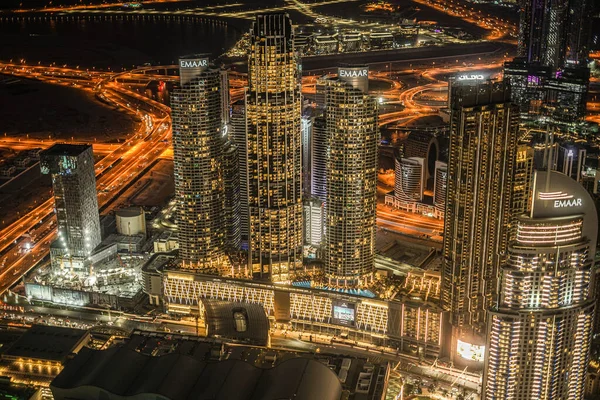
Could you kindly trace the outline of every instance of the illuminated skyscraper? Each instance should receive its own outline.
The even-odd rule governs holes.
[[[407,200],[418,201],[422,201],[426,183],[426,167],[424,158],[416,157],[405,158],[395,159],[395,182],[394,195],[399,198]]]
[[[223,157],[224,197],[224,208],[226,248],[230,250],[239,250],[241,247],[240,222],[240,182],[238,162],[239,162],[238,147],[228,139],[224,142]]]
[[[224,250],[225,231],[224,206],[224,187],[222,166],[223,154],[221,95],[220,96],[221,76],[219,70],[210,68],[208,57],[200,55],[192,55],[180,59],[180,86],[174,91],[171,101],[172,106],[173,140],[178,233],[179,243],[179,255],[182,261],[182,267],[196,269],[217,268],[223,265],[225,255]]]
[[[299,61],[293,45],[293,27],[287,14],[262,14],[257,16],[250,32],[251,47],[249,57],[249,84],[246,96],[248,182],[249,228],[249,264],[255,277],[280,282],[290,281],[294,271],[302,268],[303,216],[301,162],[301,98]]]
[[[583,122],[585,115],[590,72],[588,66],[593,0],[521,0],[520,5],[520,17],[518,47],[518,58],[504,65],[504,75],[511,87],[513,102],[519,105],[523,117],[535,121],[542,120],[544,124],[555,123],[564,130],[574,130],[574,123]]]
[[[485,308],[495,291],[497,266],[507,246],[515,151],[518,128],[518,111],[510,101],[509,93],[502,83],[487,82],[473,85],[456,85],[453,89],[452,98],[446,208],[444,230],[442,288],[442,306],[450,315],[450,321],[455,328],[473,328],[475,333],[481,333],[485,326]]]
[[[248,239],[248,226],[249,222],[248,199],[248,167],[246,133],[247,135],[247,126],[245,108],[245,102],[241,100],[236,102],[232,105],[232,109],[229,128],[230,130],[229,136],[238,148],[238,162],[240,193],[240,202],[239,209],[240,229],[241,243],[247,245]]]
[[[310,115],[303,115],[301,120],[302,132],[302,164],[303,186],[304,193],[309,197],[311,192],[311,166],[312,156],[311,152],[312,146],[312,134],[314,117]]]
[[[446,163],[440,161],[436,161],[435,164],[434,187],[434,192],[433,201],[435,212],[438,217],[444,217],[445,209],[447,188],[448,172],[448,167]]]
[[[509,241],[515,238],[517,224],[515,218],[530,210],[533,187],[534,149],[526,145],[519,145],[517,149],[514,173],[512,196],[511,202],[510,223],[511,227]]]
[[[484,398],[488,400],[581,400],[583,396],[586,373],[588,367],[594,310],[593,269],[598,227],[598,222],[593,199],[580,184],[560,173],[552,171],[549,177],[547,172],[539,172],[535,174],[531,211],[518,217],[516,238],[509,246],[507,260],[500,272],[499,302],[489,311],[488,341],[484,377]]]
[[[326,167],[328,150],[327,152],[327,141],[326,122],[324,116],[319,116],[314,119],[312,128],[311,153],[311,192],[312,196],[319,199],[324,203],[326,202]]]
[[[376,191],[379,133],[378,122],[378,106],[376,100],[368,94],[368,67],[338,68],[338,78],[332,78],[326,90],[325,111],[326,132],[327,138],[326,189],[325,272],[335,284],[353,285],[370,278],[374,270],[376,206]]]
[[[319,199],[313,198],[309,198],[304,201],[304,243],[308,245],[320,246],[323,238],[323,218],[324,220],[323,211],[324,211],[323,204]]]
[[[50,175],[52,179],[58,230],[58,238],[51,246],[52,267],[58,267],[64,263],[74,269],[82,269],[87,258],[101,241],[101,233],[98,206],[94,163],[94,159],[91,145],[80,145],[56,144],[41,153],[40,158],[41,173]]]
[[[586,66],[589,49],[591,13],[591,0],[569,0],[565,1],[547,0],[522,0],[520,7],[520,18],[518,48],[519,55],[526,58],[529,63],[542,65],[557,68],[578,65]]]

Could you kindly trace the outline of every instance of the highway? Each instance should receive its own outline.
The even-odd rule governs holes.
[[[464,4],[458,0],[415,0],[415,2],[428,6],[452,16],[460,18],[467,22],[479,26],[489,32],[485,40],[503,40],[511,43],[516,44],[515,40],[518,28],[515,24],[509,21],[490,14],[486,14]]]
[[[122,189],[135,179],[154,159],[159,157],[169,146],[171,133],[170,118],[165,111],[166,106],[116,86],[107,78],[107,74],[97,74],[87,89],[94,87],[100,98],[138,115],[137,102],[143,102],[150,108],[156,108],[156,114],[151,115],[151,123],[142,124],[138,131],[132,133],[126,141],[95,164],[98,193],[98,202],[101,209],[109,204],[121,193]],[[54,207],[54,200],[50,197],[18,220],[0,231],[0,293],[2,293],[18,281],[21,277],[49,252],[49,244],[55,237],[56,232],[53,219]],[[39,70],[43,67],[20,69],[18,75],[38,79],[48,75]],[[56,67],[47,67],[54,77],[58,76]],[[13,66],[0,65],[5,74]],[[26,241],[30,248],[25,251],[20,248]],[[73,78],[65,71],[66,80]],[[22,236],[28,234],[33,240]]]

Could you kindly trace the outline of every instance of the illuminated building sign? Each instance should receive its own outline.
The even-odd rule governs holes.
[[[368,69],[354,70],[349,70],[339,69],[339,76],[343,78],[362,77],[367,77],[368,75]]]
[[[180,67],[183,68],[188,68],[207,67],[208,65],[208,59],[199,59],[195,60],[180,60]]]
[[[485,346],[476,345],[461,341],[462,340],[457,340],[457,351],[458,355],[465,359],[478,362],[483,362],[484,360]]]
[[[342,301],[332,301],[333,315],[332,322],[336,324],[350,326],[354,326],[356,317],[356,304]]]
[[[582,199],[580,198],[572,198],[574,199],[556,200],[554,202],[554,207],[557,208],[567,207],[582,206]]]
[[[572,195],[562,191],[558,191],[554,192],[539,192],[538,196],[541,200],[552,201],[553,207],[556,208],[574,207],[578,207],[582,206],[582,198],[576,198]]]
[[[468,80],[483,80],[484,78],[484,76],[480,74],[473,74],[469,75],[461,75],[457,76],[457,80],[461,81]]]

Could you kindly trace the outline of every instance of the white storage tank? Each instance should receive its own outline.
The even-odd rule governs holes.
[[[124,235],[137,235],[141,234],[146,235],[146,228],[145,213],[142,207],[130,208],[118,210],[116,213],[116,225],[118,233]]]

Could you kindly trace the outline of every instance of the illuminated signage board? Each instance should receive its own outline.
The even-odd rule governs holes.
[[[484,78],[484,76],[480,74],[473,74],[469,75],[461,75],[457,76],[457,80],[461,81],[470,80],[483,80]]]
[[[362,69],[358,70],[354,69],[347,70],[343,69],[339,69],[339,76],[342,78],[368,77],[368,69]]]
[[[332,311],[333,315],[332,318],[332,322],[336,324],[350,326],[355,326],[356,310],[356,305],[353,303],[342,301],[338,301],[334,300],[332,303]]]
[[[485,346],[477,345],[472,344],[458,340],[457,343],[457,351],[458,355],[465,359],[478,362],[484,362]]]
[[[183,68],[190,68],[207,67],[208,65],[208,59],[198,59],[194,60],[180,60],[180,67]]]
[[[554,208],[573,207],[578,206],[582,206],[582,199],[580,198],[574,198],[572,199],[555,200],[554,203]]]

